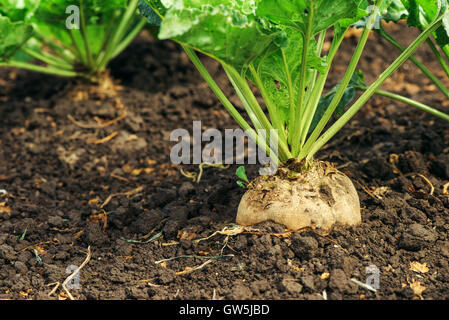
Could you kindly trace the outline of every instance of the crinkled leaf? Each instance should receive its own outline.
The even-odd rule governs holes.
[[[278,35],[279,31],[272,26],[266,21],[255,16],[256,5],[254,1],[233,0],[211,1],[189,0],[173,0],[163,19],[159,35],[159,39],[171,39],[188,45],[220,61],[232,66],[242,73],[247,65],[266,50]]]
[[[359,27],[360,23],[364,27],[366,22],[366,18],[370,13],[369,7],[370,8],[371,8],[375,7],[366,0],[355,0],[357,10],[355,15],[354,16],[341,19],[335,24],[335,28],[339,31],[344,30],[349,27],[355,25],[353,26]]]
[[[309,16],[313,11],[313,18],[311,24],[312,36],[331,27],[344,19],[355,19],[360,13],[356,0],[335,0],[331,1],[327,0],[261,0],[257,11],[257,15],[265,17],[274,23],[294,28],[305,34],[309,23]]]
[[[162,22],[161,18],[155,10],[144,0],[140,0],[138,5],[138,9],[139,9],[141,15],[145,17],[150,24],[153,25],[160,26],[161,22]]]
[[[437,14],[444,14],[443,21],[443,26],[437,29],[434,36],[439,46],[443,47],[449,43],[449,31],[448,4],[447,0],[401,0],[408,13],[407,16],[407,21],[408,25],[421,29],[425,29],[431,22],[438,18]]]
[[[417,27],[422,28],[434,18],[438,11],[438,1],[430,0],[407,0],[403,1],[409,13],[407,21],[409,25]]]
[[[0,16],[0,61],[8,59],[14,55],[33,34],[33,30],[32,26],[22,21],[12,22],[8,17],[4,16]]]
[[[388,7],[386,11],[382,11],[382,19],[383,19],[387,22],[397,22],[401,20],[406,19],[408,16],[408,12],[401,0],[392,0],[392,1],[389,7]]]
[[[13,22],[23,21],[27,21],[31,18],[38,7],[40,0],[0,0],[0,15],[7,16]]]
[[[151,7],[151,8],[158,16],[163,17],[166,15],[167,10],[173,6],[176,0],[143,0],[140,2],[144,2]],[[142,3],[141,5],[143,7],[144,7]],[[148,9],[149,8],[145,9],[148,10]]]
[[[302,54],[303,38],[301,34],[294,29],[290,28],[285,28],[286,37],[289,41],[282,46],[264,56],[260,57],[254,61],[254,65],[261,79],[267,93],[272,102],[275,104],[283,122],[288,122],[288,110],[291,106],[290,100],[296,103],[299,93],[299,82]],[[310,81],[313,69],[323,73],[326,66],[326,59],[319,57],[316,53],[316,49],[317,45],[315,39],[311,39],[310,48],[307,61],[309,70],[309,75],[308,80]],[[293,96],[291,100],[290,91],[293,90]]]
[[[31,20],[41,0],[0,0],[0,17],[7,18],[11,21],[10,25],[4,18],[0,32],[2,33],[0,47],[2,47],[0,55],[0,60],[5,59],[12,59],[24,62],[28,61],[32,58],[19,49],[25,46],[36,46],[35,42],[32,41],[33,29],[31,24]]]

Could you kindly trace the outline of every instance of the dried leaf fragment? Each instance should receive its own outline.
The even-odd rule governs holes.
[[[25,291],[20,291],[19,293],[22,297],[27,298],[29,294],[32,290],[33,289],[28,289]]]
[[[375,196],[379,199],[382,199],[387,193],[391,191],[392,190],[388,187],[386,186],[382,186],[377,188],[375,187],[373,188],[372,193]]]
[[[47,253],[45,249],[41,246],[37,245],[35,246],[34,247],[34,248],[37,252],[39,255],[45,255]]]
[[[330,277],[330,273],[326,272],[325,272],[321,274],[320,278],[323,280],[325,280],[329,278]]]
[[[426,287],[421,284],[418,280],[414,280],[413,282],[409,282],[409,284],[414,293],[418,296],[422,298],[422,296],[421,296],[424,290],[426,290]]]
[[[177,235],[178,239],[186,240],[190,240],[189,241],[193,239],[197,236],[197,233],[200,229],[201,228],[196,226],[194,227],[187,228],[180,230],[179,230]]]
[[[5,204],[7,204],[7,201],[4,202],[0,202],[0,214],[5,213],[9,216],[11,216],[11,208]]]
[[[134,176],[138,176],[142,173],[143,169],[135,169],[131,171],[131,175]]]
[[[412,262],[410,262],[410,270],[413,271],[420,273],[426,273],[430,270],[429,269],[425,263],[422,264],[416,261]]]

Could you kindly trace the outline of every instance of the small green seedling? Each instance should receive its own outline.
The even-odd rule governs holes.
[[[242,180],[237,180],[237,182],[236,182],[240,187],[245,188],[246,188],[249,183],[249,181],[246,174],[244,166],[240,166],[236,171],[236,176]]]
[[[151,237],[150,239],[142,241],[138,240],[131,239],[127,239],[123,237],[121,237],[121,239],[128,243],[139,244],[146,244],[156,240],[162,236],[162,232],[159,232]]]
[[[22,235],[18,237],[18,241],[20,241],[24,240],[27,232],[27,228],[29,227],[26,227],[22,234],[20,234]]]

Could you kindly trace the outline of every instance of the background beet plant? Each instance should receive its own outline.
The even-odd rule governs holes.
[[[5,0],[0,0],[0,66],[21,68],[44,73],[68,77],[82,77],[95,81],[99,75],[105,70],[110,60],[122,52],[139,33],[145,25],[145,21],[136,11],[139,0]],[[79,29],[67,27],[66,21],[70,17],[71,11],[66,9],[74,5],[79,8]]]

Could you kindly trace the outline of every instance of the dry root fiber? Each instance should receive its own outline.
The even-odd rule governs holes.
[[[249,189],[244,195],[239,205],[236,221],[239,225],[248,226],[270,220],[285,226],[290,230],[296,230],[306,227],[312,227],[323,230],[330,230],[334,225],[349,226],[356,225],[361,223],[360,203],[356,189],[348,177],[334,168],[329,163],[316,161],[312,167],[301,173],[297,173],[286,168],[280,168],[277,174],[272,176],[261,176],[251,183]]]

